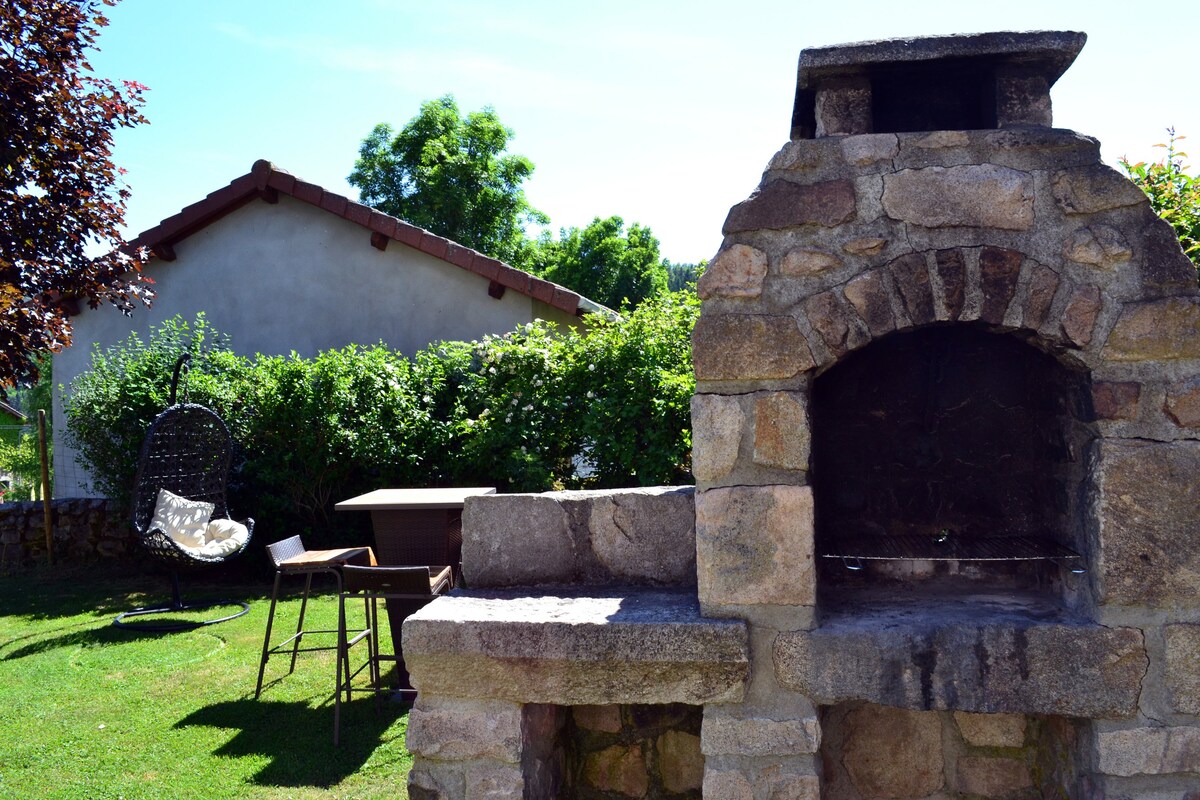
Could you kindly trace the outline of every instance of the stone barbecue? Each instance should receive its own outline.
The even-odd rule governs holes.
[[[405,623],[405,652],[420,697],[409,718],[412,798],[712,798],[716,800],[810,800],[1098,798],[1198,800],[1200,793],[1200,305],[1195,270],[1138,188],[1101,162],[1096,140],[1052,126],[1049,90],[1085,44],[1081,32],[1031,32],[894,40],[804,50],[789,140],[770,161],[757,191],[728,214],[723,245],[699,284],[702,312],[694,333],[693,466],[697,487],[477,497],[468,501],[463,524],[466,589],[437,600]]]

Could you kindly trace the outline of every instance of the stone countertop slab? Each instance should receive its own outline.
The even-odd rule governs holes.
[[[807,695],[820,705],[856,700],[916,710],[949,710],[989,713],[1049,714],[1096,718],[1126,718],[1135,714],[1149,662],[1143,632],[1137,628],[1109,627],[1056,614],[1043,615],[1039,609],[1025,615],[1017,608],[980,604],[970,616],[960,608],[942,614],[935,606],[918,616],[905,606],[891,612],[877,608],[828,620],[815,630],[781,633],[775,642],[773,656],[777,678],[783,686]]]
[[[749,674],[748,627],[741,621],[702,618],[694,592],[606,589],[592,592],[564,591],[533,595],[516,591],[465,591],[438,598],[404,623],[402,647],[414,687],[431,695],[504,699],[517,702],[574,705],[625,703],[693,703],[741,701]]]

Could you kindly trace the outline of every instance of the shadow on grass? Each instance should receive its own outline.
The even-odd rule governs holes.
[[[8,661],[41,654],[64,647],[71,647],[116,644],[129,640],[129,636],[121,631],[110,627],[95,628],[95,621],[86,621],[78,624],[59,629],[66,632],[51,636],[46,635],[54,631],[40,631],[26,636],[13,638],[0,644],[0,649],[4,649],[24,639],[40,639],[16,648],[3,655],[1,660]]]
[[[86,566],[75,565],[59,568],[40,568],[0,577],[0,608],[5,616],[20,616],[35,620],[51,620],[88,614],[92,618],[112,617],[136,607],[170,605],[171,585],[168,573],[145,565],[132,567],[127,564],[97,564]],[[213,580],[219,576],[183,572],[180,576],[183,601],[194,603],[216,598],[237,598],[252,603],[270,598],[270,581],[246,581],[241,583]]]
[[[270,786],[331,788],[360,769],[380,745],[400,737],[385,735],[393,722],[408,712],[406,707],[385,702],[377,714],[372,699],[357,700],[342,706],[340,746],[333,747],[333,703],[314,709],[304,701],[288,702],[243,699],[216,703],[197,710],[176,723],[175,727],[206,726],[239,731],[212,755],[229,757],[266,756],[271,762],[252,778],[255,784]]]

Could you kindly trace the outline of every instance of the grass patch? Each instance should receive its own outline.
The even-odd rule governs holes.
[[[0,798],[88,798],[92,800],[152,798],[403,798],[411,759],[403,745],[407,719],[404,708],[386,701],[378,713],[369,695],[343,707],[341,747],[332,746],[334,663],[333,652],[301,654],[294,674],[287,676],[288,659],[278,655],[269,662],[262,698],[252,698],[269,603],[269,585],[208,585],[183,576],[185,601],[210,597],[233,598],[251,603],[250,614],[218,625],[175,633],[132,633],[111,627],[112,618],[125,609],[169,600],[169,585],[165,577],[130,575],[96,577],[97,570],[41,570],[0,577]],[[330,589],[309,601],[307,628],[336,628],[337,602]],[[294,629],[300,598],[291,594],[276,612],[276,631]]]

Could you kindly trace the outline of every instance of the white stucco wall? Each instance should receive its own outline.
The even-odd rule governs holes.
[[[370,231],[335,215],[284,195],[276,205],[256,200],[176,244],[174,262],[152,261],[146,272],[156,283],[157,296],[151,309],[138,308],[130,318],[110,307],[83,310],[74,320],[74,344],[54,357],[54,383],[65,387],[88,366],[94,346],[107,347],[137,331],[145,340],[150,327],[178,314],[190,321],[202,310],[216,329],[232,336],[232,348],[240,354],[286,354],[294,350],[304,356],[353,343],[372,344],[380,341],[409,355],[437,340],[475,340],[487,333],[501,333],[539,317],[563,325],[577,324],[579,319],[510,289],[498,300],[487,295],[489,280],[393,240],[383,252],[370,245]],[[66,446],[62,398],[57,390],[54,403],[56,496],[87,496],[73,450]]]

